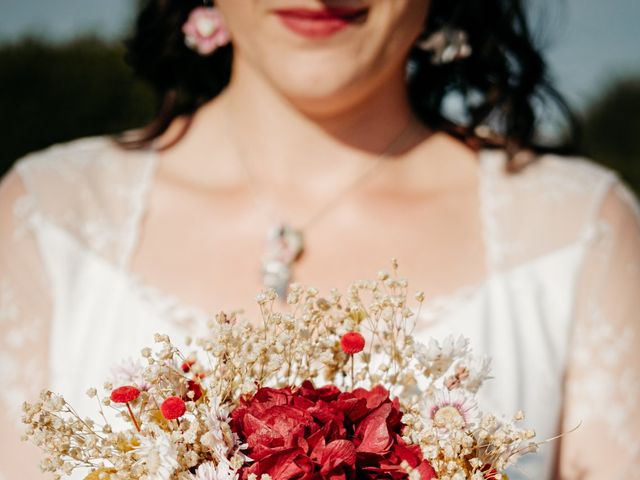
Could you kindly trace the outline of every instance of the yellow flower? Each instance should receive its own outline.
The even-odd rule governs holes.
[[[128,438],[127,436],[123,435],[119,435],[117,442],[117,448],[121,451],[125,453],[131,451],[140,445],[139,440],[135,437]]]
[[[170,431],[170,429],[166,419],[163,416],[160,410],[156,409],[152,410],[154,411],[151,411],[149,416],[152,422],[158,425],[162,430],[166,431]]]
[[[111,480],[111,475],[117,473],[116,469],[110,468],[100,468],[95,470],[86,476],[84,480]]]

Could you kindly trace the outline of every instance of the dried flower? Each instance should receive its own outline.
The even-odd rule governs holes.
[[[358,332],[348,332],[341,337],[340,344],[342,349],[345,354],[352,355],[361,352],[364,348],[365,344],[365,340],[363,336]]]
[[[144,379],[143,375],[145,366],[140,359],[127,358],[127,359],[121,361],[112,367],[110,380],[113,384],[120,385],[129,385],[134,386],[142,391],[148,391],[149,385]]]
[[[203,395],[203,391],[201,386],[199,382],[192,380],[188,380],[188,388],[185,400],[198,401]]]
[[[148,480],[169,480],[179,466],[178,455],[175,444],[168,434],[159,429],[154,429],[152,435],[143,437],[140,446],[134,451],[137,458],[136,465],[141,468],[145,475],[141,478]]]
[[[391,401],[387,390],[379,386],[371,390],[359,389],[353,392],[343,392],[331,385],[316,389],[311,382],[305,381],[299,389],[284,388],[280,389],[262,388],[251,398],[243,400],[233,412],[231,426],[248,445],[247,453],[254,461],[242,469],[242,479],[247,478],[250,474],[261,475],[267,474],[274,478],[315,478],[320,479],[349,478],[367,479],[388,478],[401,478],[404,463],[419,472],[422,480],[435,479],[435,473],[428,461],[423,459],[420,449],[413,445],[407,445],[400,435],[404,426],[398,400]]]
[[[191,369],[192,366],[196,363],[195,360],[186,360],[182,363],[181,368],[184,373],[189,373]]]
[[[139,389],[133,386],[124,386],[114,389],[110,396],[111,401],[118,403],[127,403],[135,401],[139,397],[141,393]]]
[[[217,465],[211,462],[207,462],[200,465],[197,469],[193,477],[193,480],[236,480],[238,476],[237,470],[233,468],[228,461],[222,461]]]
[[[183,416],[186,411],[186,407],[185,403],[181,398],[177,397],[169,397],[162,403],[161,408],[161,412],[165,419],[170,420],[174,420]]]
[[[105,383],[106,399],[92,389],[87,392],[100,410],[99,420],[80,417],[64,398],[45,390],[37,402],[23,405],[26,436],[46,450],[43,470],[62,477],[88,467],[88,479],[203,480],[258,480],[281,479],[293,475],[306,478],[386,478],[416,480],[427,478],[484,480],[504,478],[503,471],[521,455],[535,451],[534,431],[515,427],[524,415],[481,415],[475,405],[475,394],[489,375],[489,360],[472,357],[467,339],[453,337],[421,343],[413,338],[417,311],[408,306],[407,281],[398,277],[395,263],[391,273],[382,273],[376,281],[356,281],[345,294],[335,291],[323,298],[316,289],[291,285],[291,309],[286,313],[275,311],[275,294],[266,291],[259,300],[263,322],[258,326],[232,314],[220,314],[210,321],[208,336],[193,341],[194,351],[180,352],[166,335],[156,334],[156,349],[142,349],[143,361],[128,361],[117,368],[114,381]],[[121,422],[106,417],[114,410],[102,408],[124,404],[132,423],[120,430]],[[328,382],[320,389],[311,383]]]
[[[434,427],[444,432],[468,429],[472,428],[477,420],[477,406],[474,400],[459,391],[453,392],[446,390],[437,392],[426,400],[427,406],[426,411]]]

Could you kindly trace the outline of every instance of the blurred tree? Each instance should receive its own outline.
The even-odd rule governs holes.
[[[640,195],[640,78],[631,78],[617,81],[605,90],[604,94],[587,109],[584,119],[583,148],[588,155],[595,160],[617,170],[633,189]]]
[[[81,38],[65,44],[49,45],[41,41],[30,39],[0,47],[0,136],[2,143],[0,150],[0,175],[6,171],[16,159],[29,152],[43,148],[52,144],[90,135],[114,133],[142,125],[151,118],[155,110],[156,102],[153,94],[147,86],[133,77],[132,73],[124,61],[124,45],[111,44],[91,38]]]

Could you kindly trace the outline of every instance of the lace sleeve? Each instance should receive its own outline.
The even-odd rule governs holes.
[[[640,410],[637,405],[640,398],[640,216],[636,200],[626,187],[617,182],[606,195],[595,226],[593,239],[586,257],[579,284],[576,315],[566,380],[566,399],[563,426],[565,432],[582,423],[578,430],[562,438],[559,459],[560,479],[636,478],[640,454]]]
[[[47,383],[48,337],[51,307],[50,293],[44,268],[40,258],[37,242],[29,224],[30,214],[29,198],[17,173],[13,171],[0,182],[0,407],[0,480],[43,478],[38,466],[40,456],[36,448],[20,440],[22,432],[21,421],[21,404],[26,400],[34,400],[40,391]]]

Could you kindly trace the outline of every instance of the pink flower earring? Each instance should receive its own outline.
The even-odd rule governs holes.
[[[213,54],[217,49],[230,43],[230,33],[220,12],[216,7],[196,7],[190,14],[182,29],[185,36],[185,44],[191,49],[203,56],[207,56]]]

